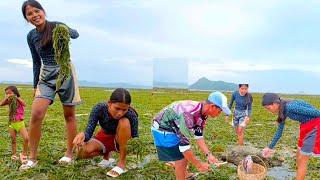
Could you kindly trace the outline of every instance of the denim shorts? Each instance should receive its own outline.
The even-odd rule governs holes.
[[[247,117],[247,110],[242,110],[244,111],[239,110],[235,110],[233,114],[233,127],[239,127],[237,126],[246,127],[241,125],[245,120],[245,117]]]
[[[78,85],[77,77],[75,73],[75,69],[71,63],[71,76],[63,81],[61,86],[57,91],[56,86],[56,82],[60,68],[59,65],[42,65],[38,83],[35,95],[36,98],[43,98],[51,100],[51,104],[52,104],[55,98],[56,92],[58,95],[63,105],[71,105],[69,106],[77,105],[81,103],[81,100]]]

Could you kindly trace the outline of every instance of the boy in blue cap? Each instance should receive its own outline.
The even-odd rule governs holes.
[[[196,140],[197,144],[200,149],[206,156],[209,163],[219,166],[218,161],[209,150],[203,138],[203,132],[208,116],[212,117],[216,117],[220,115],[221,111],[229,115],[231,112],[227,104],[227,99],[225,95],[220,92],[212,92],[206,101],[199,102],[188,100],[174,102],[164,108],[154,117],[152,126],[151,128],[157,150],[159,161],[174,162],[176,179],[184,179],[187,175],[187,161],[191,162],[200,172],[204,172],[208,171],[210,165],[207,163],[200,161],[192,152],[189,139],[193,136]]]

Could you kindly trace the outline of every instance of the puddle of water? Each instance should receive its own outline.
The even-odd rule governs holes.
[[[288,164],[283,164],[282,166],[278,167],[269,168],[267,174],[267,176],[271,177],[277,180],[285,180],[294,179],[296,175],[296,172],[292,170],[291,171]]]

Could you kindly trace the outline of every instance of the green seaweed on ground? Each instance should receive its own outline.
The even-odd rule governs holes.
[[[133,138],[128,141],[127,150],[128,153],[136,155],[137,160],[141,160],[145,155],[151,152],[151,148],[150,147],[146,142],[139,138]]]

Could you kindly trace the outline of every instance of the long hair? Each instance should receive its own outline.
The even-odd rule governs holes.
[[[285,110],[286,106],[289,101],[290,100],[285,100],[281,98],[280,97],[279,110],[277,121],[279,123],[281,123],[285,121],[287,117],[285,114],[286,113]]]
[[[9,86],[5,88],[5,92],[6,91],[9,89],[18,97],[20,97],[20,94],[16,86]]]
[[[114,90],[111,95],[109,101],[111,103],[123,103],[129,105],[131,104],[131,96],[128,90],[127,90],[123,88],[118,88]],[[132,109],[138,117],[138,114],[136,110],[131,106],[129,106],[129,109]]]
[[[40,41],[40,45],[41,47],[45,47],[49,44],[52,43],[52,32],[55,26],[55,24],[51,22],[47,21],[45,23],[45,27],[43,33],[43,35]],[[27,6],[31,6],[41,10],[46,14],[45,10],[39,2],[35,0],[26,0],[22,5],[22,12],[23,16],[27,21],[26,12],[26,8]]]
[[[239,88],[241,88],[243,86],[247,87],[248,88],[249,88],[249,84],[238,84]]]
[[[109,102],[114,103],[122,103],[130,105],[131,101],[131,96],[130,94],[126,89],[122,88],[118,88],[116,89],[115,89],[112,93],[110,97]]]

